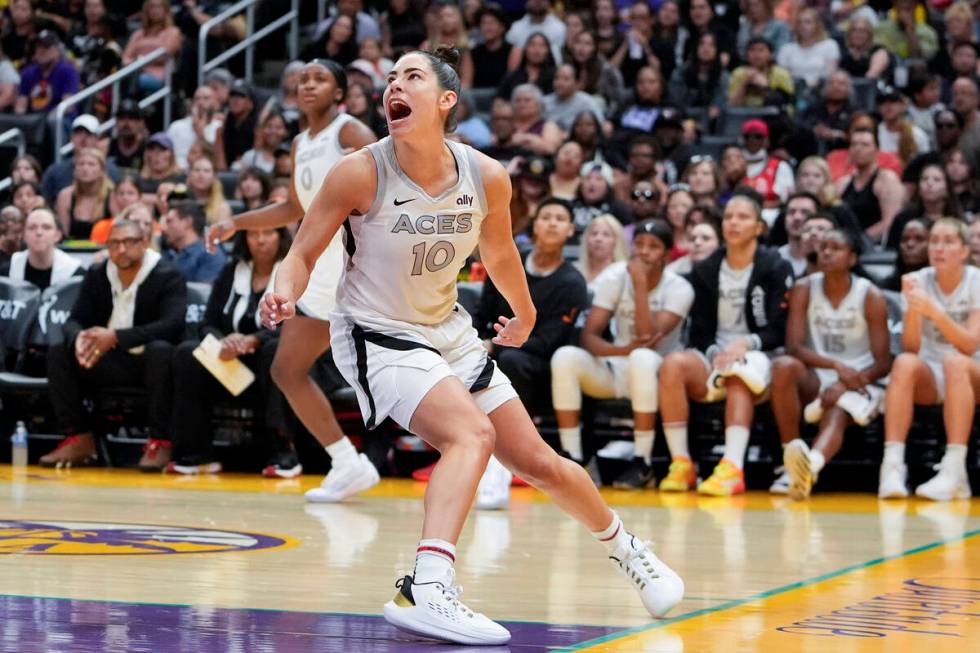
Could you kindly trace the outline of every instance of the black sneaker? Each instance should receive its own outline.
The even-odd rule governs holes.
[[[298,476],[302,473],[302,467],[295,451],[289,450],[276,453],[263,469],[262,474],[264,477],[277,478],[294,478]]]
[[[652,485],[655,483],[654,475],[652,467],[646,463],[642,457],[634,457],[627,467],[616,479],[613,484],[614,488],[625,489],[642,489]]]

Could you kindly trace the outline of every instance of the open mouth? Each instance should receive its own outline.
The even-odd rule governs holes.
[[[411,115],[412,111],[409,105],[401,100],[397,99],[391,99],[388,104],[388,115],[391,122],[395,122],[406,118]]]

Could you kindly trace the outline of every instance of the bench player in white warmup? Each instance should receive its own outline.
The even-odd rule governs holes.
[[[339,235],[325,249],[312,270],[313,283],[298,301],[299,316],[284,326],[272,368],[272,375],[298,417],[331,456],[331,470],[319,487],[308,490],[306,500],[314,502],[333,502],[369,488],[379,482],[377,471],[364,454],[359,455],[338,424],[328,400],[309,374],[310,369],[330,345],[328,317],[334,307],[336,292],[343,266],[343,246]],[[293,147],[293,172],[289,201],[260,208],[213,225],[206,241],[211,248],[240,230],[274,228],[288,225],[302,219],[327,174],[345,154],[375,141],[375,136],[364,124],[337,109],[347,90],[346,74],[340,65],[330,60],[314,59],[301,70],[298,91],[300,108],[307,120],[308,128],[296,137]],[[267,469],[267,475],[294,476],[301,471],[293,453],[288,463],[279,462]]]
[[[610,558],[635,587],[651,615],[663,616],[683,598],[682,579],[627,530],[605,503],[582,467],[561,457],[543,442],[511,385],[486,354],[468,315],[456,302],[456,274],[477,244],[492,280],[514,309],[515,318],[499,320],[495,344],[518,347],[527,339],[536,317],[518,252],[511,235],[509,178],[501,164],[467,147],[444,139],[445,126],[452,124],[460,87],[456,49],[440,50],[435,54],[414,51],[401,57],[390,74],[383,100],[391,136],[343,159],[328,176],[310,208],[291,251],[281,265],[275,289],[261,304],[263,319],[271,325],[292,317],[318,256],[342,227],[347,261],[330,327],[337,366],[356,390],[366,424],[372,427],[389,415],[442,453],[426,489],[424,521],[413,573],[396,582],[399,592],[384,608],[385,619],[405,631],[464,644],[497,644],[509,641],[509,631],[482,615],[474,613],[460,601],[454,572],[455,546],[491,452],[517,475],[548,494],[557,505],[581,522],[606,546]]]

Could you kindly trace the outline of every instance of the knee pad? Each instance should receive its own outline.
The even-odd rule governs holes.
[[[642,348],[629,353],[628,362],[629,395],[633,411],[641,413],[656,413],[659,407],[658,402],[658,371],[663,359],[658,353],[650,349]]]
[[[565,346],[558,349],[551,358],[550,365],[552,374],[551,383],[553,407],[558,410],[581,410],[582,398],[580,375],[582,368],[581,362],[591,358],[590,354],[583,349],[572,346]]]

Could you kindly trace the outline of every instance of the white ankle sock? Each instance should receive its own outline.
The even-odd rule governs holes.
[[[905,442],[892,442],[886,441],[884,445],[884,451],[883,464],[905,464]]]
[[[652,430],[634,430],[634,455],[643,459],[646,464],[649,465],[652,457],[652,451],[654,444],[655,432]]]
[[[572,427],[568,428],[558,428],[561,447],[567,453],[575,460],[581,462],[583,459],[583,453],[581,431],[581,427]]]
[[[630,540],[630,536],[618,515],[619,514],[612,512],[613,517],[612,521],[608,527],[602,531],[598,532],[592,532],[593,537],[600,541],[607,549],[610,554],[629,546]]]
[[[825,455],[818,451],[812,450],[809,455],[812,474],[817,474],[822,470],[826,463]]]
[[[671,457],[674,458],[690,458],[688,446],[688,429],[686,423],[673,423],[664,425],[664,431]]]
[[[724,459],[729,461],[740,469],[743,469],[745,454],[749,439],[749,429],[742,426],[728,426],[725,430],[725,448]]]
[[[414,574],[414,580],[416,584],[436,581],[446,583],[448,577],[454,575],[454,566],[456,551],[455,545],[447,541],[433,538],[420,540],[417,550]]]
[[[331,464],[335,467],[341,467],[353,464],[356,460],[358,453],[348,437],[344,436],[340,440],[325,447],[326,452],[331,458]]]
[[[965,467],[966,463],[967,447],[966,445],[948,444],[945,450],[945,458],[949,458],[951,461],[955,461],[959,465]]]

